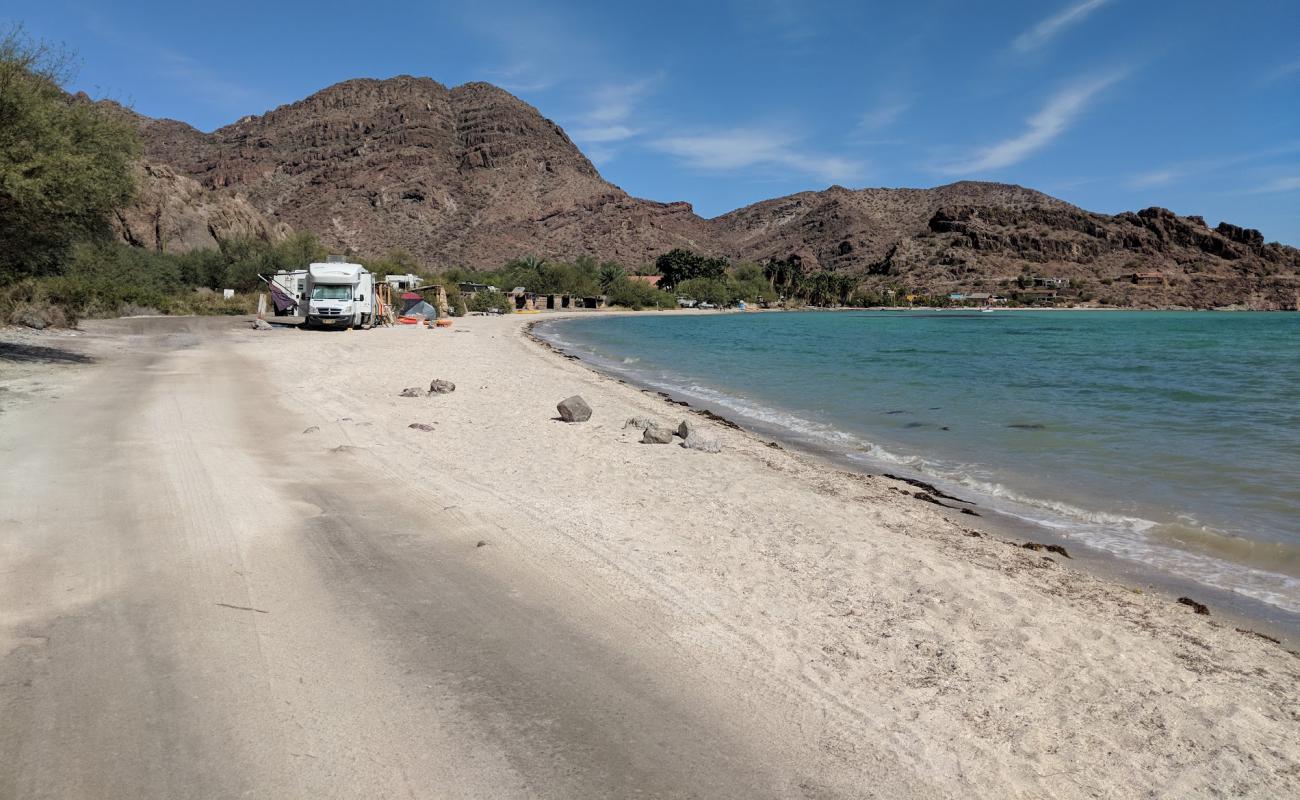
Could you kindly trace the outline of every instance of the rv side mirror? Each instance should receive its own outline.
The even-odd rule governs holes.
[[[362,294],[358,296],[358,302],[364,302],[364,294]]]

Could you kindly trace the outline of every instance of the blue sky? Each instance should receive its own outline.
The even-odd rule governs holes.
[[[608,178],[639,197],[689,201],[707,217],[762,199],[825,186],[931,186],[965,178],[1011,182],[1037,188],[1092,210],[1111,213],[1154,205],[1261,229],[1267,238],[1300,246],[1300,1],[1246,0],[1239,2],[1124,0],[841,2],[778,0],[630,3],[274,3],[79,2],[6,0],[0,21],[24,23],[28,34],[75,49],[82,65],[74,88],[130,103],[143,114],[181,119],[206,131],[290,101],[347,78],[423,74],[449,85],[482,79],[507,88],[562,125]]]

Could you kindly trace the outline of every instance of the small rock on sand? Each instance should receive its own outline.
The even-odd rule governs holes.
[[[439,379],[435,379],[431,381],[429,388],[429,394],[447,394],[455,391],[455,384],[449,381]]]
[[[682,447],[707,453],[717,453],[721,452],[721,445],[714,439],[708,438],[697,432],[693,432],[683,440],[681,444]]]
[[[589,420],[592,414],[592,409],[584,399],[576,395],[560,401],[557,407],[560,418],[567,423],[582,422]]]
[[[675,433],[669,428],[655,424],[653,424],[645,429],[642,438],[642,443],[657,444],[667,444],[671,442]]]
[[[250,326],[254,330],[260,330],[264,331],[273,329],[272,325],[264,320],[260,319],[254,319]]]
[[[409,387],[402,390],[399,396],[404,397],[420,397],[425,395],[425,392],[418,387]]]
[[[626,428],[632,427],[643,430],[659,424],[653,419],[642,417],[632,417],[627,419],[623,427]]]
[[[682,439],[688,439],[692,434],[698,431],[697,425],[687,418],[680,423],[676,432]]]
[[[310,434],[318,432],[321,429],[317,426],[311,426],[307,428],[301,433],[306,434]]]
[[[429,432],[434,431],[434,426],[430,424],[416,422],[408,425],[408,428]]]

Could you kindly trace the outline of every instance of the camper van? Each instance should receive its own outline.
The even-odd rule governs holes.
[[[267,281],[272,292],[276,316],[287,316],[305,307],[303,302],[307,292],[307,270],[297,270],[291,271],[279,270]]]
[[[311,263],[307,271],[305,326],[370,327],[375,305],[373,276],[362,265],[338,261],[332,261],[325,263]]]

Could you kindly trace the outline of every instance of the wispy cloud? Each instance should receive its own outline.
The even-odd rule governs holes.
[[[1292,175],[1273,179],[1273,180],[1249,190],[1248,193],[1255,194],[1278,193],[1300,191],[1300,175]]]
[[[160,65],[157,74],[183,84],[187,91],[218,107],[244,114],[255,113],[263,109],[255,107],[261,93],[252,88],[227,79],[208,67],[192,58],[166,49],[158,51]]]
[[[607,84],[596,89],[590,96],[590,108],[577,116],[578,125],[570,132],[574,140],[588,146],[596,146],[591,157],[599,163],[607,163],[616,157],[620,151],[612,145],[637,137],[642,131],[633,123],[637,104],[662,81],[664,74],[660,73],[636,81],[618,84]]]
[[[888,127],[894,123],[911,108],[911,102],[897,98],[892,98],[881,102],[871,109],[860,115],[857,128],[859,132],[876,132]]]
[[[1211,175],[1248,163],[1264,161],[1274,158],[1300,152],[1300,140],[1295,140],[1272,147],[1255,149],[1250,152],[1204,158],[1168,164],[1134,176],[1126,182],[1127,187],[1135,189],[1143,189],[1166,185],[1195,176]]]
[[[540,77],[531,63],[522,62],[503,67],[484,70],[484,74],[496,85],[513,93],[520,94],[544,91],[552,87],[556,80],[552,77]]]
[[[1110,0],[1084,0],[1066,7],[1054,15],[1043,20],[1016,38],[1011,45],[1019,52],[1029,52],[1042,47],[1059,34],[1071,27],[1080,23],[1097,10],[1112,1]]]
[[[1264,77],[1262,82],[1269,83],[1285,79],[1293,75],[1300,74],[1300,59],[1282,64],[1270,71]]]
[[[664,137],[651,143],[652,148],[673,155],[686,166],[697,170],[711,172],[727,172],[746,169],[774,169],[806,175],[828,182],[848,182],[859,178],[865,171],[865,164],[856,160],[809,152],[801,145],[799,137],[785,132],[757,129],[733,129],[693,135]]]
[[[1011,166],[1024,160],[1044,148],[1068,130],[1079,118],[1096,95],[1119,80],[1124,75],[1118,73],[1067,87],[1051,98],[1044,107],[1027,120],[1027,129],[1019,135],[981,149],[967,160],[938,167],[938,171],[947,174],[979,173]]]

